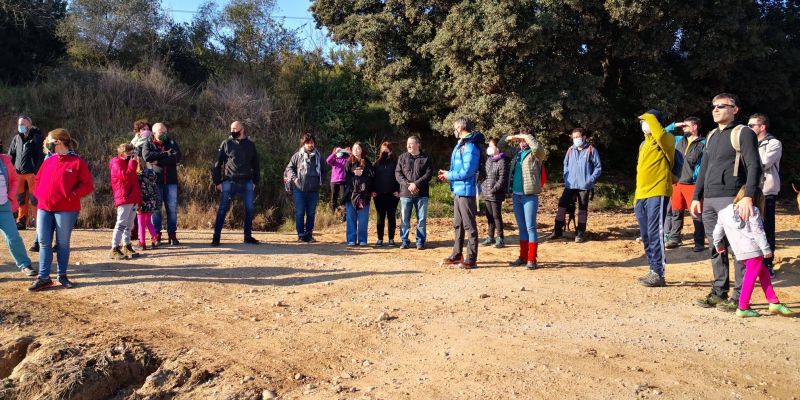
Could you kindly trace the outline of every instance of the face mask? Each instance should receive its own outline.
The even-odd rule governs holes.
[[[162,132],[156,136],[159,142],[165,142],[169,137],[167,132]]]
[[[241,133],[236,131],[231,131],[230,134],[233,139],[237,139],[240,138]]]
[[[644,134],[650,134],[651,132],[650,127],[648,123],[642,120],[641,127]]]
[[[488,147],[486,150],[486,154],[491,157],[495,155],[496,153],[496,148],[494,147]]]
[[[573,139],[574,146],[579,148],[579,147],[583,146],[584,142],[582,138],[577,138]]]
[[[54,153],[55,151],[56,146],[55,142],[50,142],[46,144],[46,147],[49,152]]]
[[[23,125],[19,125],[18,128],[18,133],[21,135],[25,135],[23,134],[27,133],[27,127]]]
[[[140,133],[139,134],[141,138],[146,139],[150,138],[151,134],[152,136],[152,131],[148,130],[140,131]]]
[[[520,142],[519,147],[522,151],[527,150],[530,148],[528,144],[529,143],[522,141],[524,142]]]
[[[387,159],[389,157],[390,153],[390,152],[385,150],[381,152],[381,158],[383,159]]]

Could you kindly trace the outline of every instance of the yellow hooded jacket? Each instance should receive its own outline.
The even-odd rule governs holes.
[[[644,135],[644,141],[640,147],[638,156],[635,200],[659,196],[672,196],[672,176],[671,171],[674,161],[675,144],[674,136],[665,130],[654,115],[645,113],[639,118],[648,123],[651,133]]]

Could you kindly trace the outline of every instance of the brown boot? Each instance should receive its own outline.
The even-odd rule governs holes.
[[[128,259],[128,257],[122,250],[122,246],[115,246],[117,247],[112,247],[110,253],[109,257],[110,259],[119,260],[123,260]]]
[[[131,258],[136,258],[140,256],[140,254],[136,252],[132,245],[133,244],[128,243],[130,244],[125,245],[123,249],[124,254],[125,254]]]

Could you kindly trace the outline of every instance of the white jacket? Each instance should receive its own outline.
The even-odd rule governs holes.
[[[717,222],[713,232],[713,240],[715,248],[727,237],[731,249],[737,260],[741,261],[772,253],[764,231],[760,217],[760,213],[757,207],[753,207],[754,211],[753,215],[746,222],[741,219],[739,215],[738,208],[732,204],[719,211],[717,218]]]
[[[782,143],[768,132],[766,136],[758,145],[759,154],[762,165],[762,190],[765,195],[777,195],[780,189],[779,166],[780,160],[782,153]]]

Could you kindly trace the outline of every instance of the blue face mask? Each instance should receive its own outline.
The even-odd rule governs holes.
[[[579,148],[579,147],[583,146],[584,142],[582,138],[574,138],[573,140],[574,146]]]
[[[27,133],[27,127],[23,125],[18,125],[18,130],[19,134],[23,134]]]

